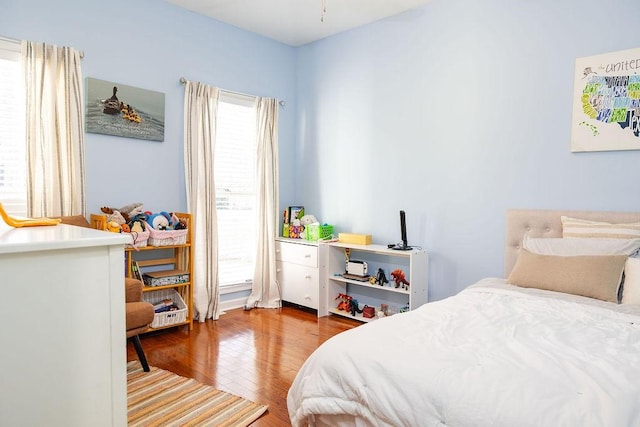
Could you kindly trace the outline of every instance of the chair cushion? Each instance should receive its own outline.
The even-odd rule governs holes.
[[[153,305],[149,303],[140,301],[142,302],[133,302],[125,304],[126,312],[126,320],[127,338],[140,332],[133,333],[131,336],[129,332],[140,328],[144,328],[143,331],[151,324],[154,318],[154,312]]]
[[[141,281],[131,278],[125,278],[125,302],[129,303],[130,302],[137,302],[142,301],[142,289],[143,285]]]

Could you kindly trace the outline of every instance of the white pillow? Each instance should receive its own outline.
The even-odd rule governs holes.
[[[625,273],[624,285],[621,303],[624,304],[633,304],[640,305],[640,258],[628,258],[625,264],[624,275]]]
[[[522,247],[533,253],[544,255],[569,256],[604,255],[636,255],[640,248],[640,239],[620,239],[598,238],[532,238],[525,236]]]

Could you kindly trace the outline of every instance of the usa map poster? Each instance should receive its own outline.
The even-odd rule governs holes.
[[[571,142],[571,152],[624,150],[640,150],[640,48],[639,48],[576,59]]]

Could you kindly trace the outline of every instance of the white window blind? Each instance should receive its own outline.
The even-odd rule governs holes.
[[[0,201],[8,213],[19,216],[27,216],[25,138],[24,134],[25,124],[25,116],[24,97],[21,70],[20,43],[0,40]]]
[[[219,285],[225,287],[250,283],[253,279],[255,260],[256,240],[255,219],[256,211],[256,113],[253,98],[222,92],[219,99],[215,151],[215,178],[218,224],[218,253]]]

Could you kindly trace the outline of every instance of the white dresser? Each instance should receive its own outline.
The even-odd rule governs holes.
[[[276,264],[277,278],[280,284],[282,295],[282,300],[317,310],[319,309],[320,295],[320,281],[318,247],[318,243],[300,239],[276,238]]]
[[[124,290],[124,244],[129,240],[122,235],[66,225],[40,227],[10,228],[0,220],[0,281],[3,301],[0,311],[0,385],[0,426],[125,426],[127,422],[126,354]]]

